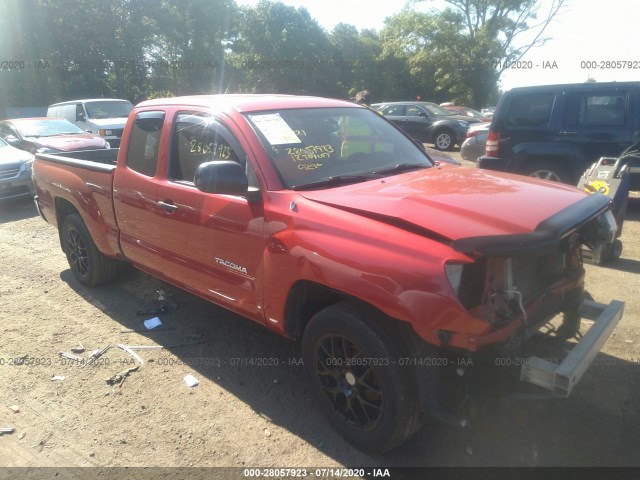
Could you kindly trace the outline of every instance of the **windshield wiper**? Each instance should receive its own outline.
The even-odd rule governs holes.
[[[373,172],[380,175],[384,175],[404,172],[407,171],[429,167],[429,165],[422,164],[406,163],[401,163],[386,169],[384,169]]]
[[[310,183],[292,187],[293,190],[306,190],[324,187],[328,187],[360,182],[380,178],[379,173],[369,173],[367,174],[339,175],[330,177],[327,179]]]

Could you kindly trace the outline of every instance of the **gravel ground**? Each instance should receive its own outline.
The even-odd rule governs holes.
[[[638,304],[640,289],[640,195],[632,194],[623,234],[624,251],[620,259],[604,267],[587,266],[587,289],[597,301],[626,300],[625,316],[570,399],[519,400],[507,395],[514,390],[512,368],[487,366],[472,379],[471,401],[462,412],[471,424],[464,429],[433,420],[404,446],[386,455],[371,455],[353,449],[322,420],[307,389],[301,365],[299,345],[133,269],[112,285],[97,289],[84,288],[74,280],[58,244],[56,229],[39,219],[30,201],[0,203],[0,380],[0,427],[14,427],[14,433],[0,437],[0,466],[167,466],[270,467],[523,466],[640,466],[640,408],[640,312]],[[153,306],[157,289],[171,294],[179,308],[162,316],[163,330],[144,332],[140,312]],[[82,369],[57,354],[81,345],[88,351],[112,345],[98,363]],[[157,346],[164,348],[137,351],[146,364],[129,374],[121,385],[108,385],[107,379],[133,366],[132,357],[114,345],[118,344]],[[239,358],[272,358],[270,366],[243,365]],[[191,373],[200,384],[190,389],[182,378]]]

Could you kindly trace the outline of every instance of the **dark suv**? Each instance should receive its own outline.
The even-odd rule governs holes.
[[[607,83],[589,83],[515,88],[503,94],[493,117],[486,143],[486,153],[477,160],[477,167],[523,174],[562,182],[575,185],[585,170],[601,156],[617,157],[627,149],[640,151],[640,82],[611,82]],[[637,157],[632,155],[627,158],[630,167],[631,189],[640,189],[640,152]]]

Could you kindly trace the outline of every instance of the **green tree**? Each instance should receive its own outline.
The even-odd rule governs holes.
[[[154,8],[152,32],[144,52],[144,63],[151,78],[152,90],[175,94],[200,94],[224,92],[228,87],[226,64],[226,55],[233,36],[237,6],[233,0],[163,0],[154,3]]]
[[[419,12],[409,8],[388,20],[382,33],[385,56],[405,59],[416,82],[437,101],[453,100],[480,107],[497,94],[497,84],[501,74],[510,63],[522,58],[529,50],[547,41],[543,34],[546,28],[564,5],[566,0],[554,0],[549,10],[538,20],[540,4],[534,0],[446,0],[447,7],[441,11]],[[533,36],[529,41],[519,41],[526,32]],[[412,3],[425,3],[416,0]]]
[[[379,35],[373,30],[366,29],[359,32],[355,26],[341,23],[334,27],[329,36],[332,52],[330,61],[324,73],[331,76],[334,80],[335,96],[354,97],[356,92],[366,89],[372,92],[374,101],[381,101],[384,88],[384,75],[379,69],[378,58],[382,52],[382,47]]]
[[[61,100],[82,97],[116,96],[134,99],[147,88],[147,71],[134,60],[142,58],[149,39],[149,27],[153,22],[145,12],[152,11],[153,0],[104,0],[100,2],[89,0],[9,0],[3,3],[0,15],[0,27],[3,37],[0,47],[3,58],[20,58],[27,66],[19,72],[0,73],[2,96],[9,103],[20,105],[32,104],[42,106]]]
[[[254,8],[240,8],[236,36],[233,40],[230,58],[234,68],[235,83],[239,91],[266,93],[323,94],[332,91],[330,79],[319,70],[330,57],[330,45],[326,33],[304,8],[294,8],[279,2],[262,1]]]

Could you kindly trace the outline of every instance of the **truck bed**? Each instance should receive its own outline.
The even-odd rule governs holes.
[[[115,167],[119,149],[99,149],[97,150],[87,150],[68,152],[53,154],[36,154],[36,158],[50,162],[88,169],[96,169],[99,171],[111,171]]]
[[[91,235],[100,251],[109,256],[120,257],[121,253],[118,242],[118,230],[113,207],[113,180],[118,149],[108,149],[104,150],[90,150],[51,154],[36,154],[33,169],[33,176],[37,192],[36,203],[41,215],[45,220],[61,229],[57,217],[57,213],[71,210],[82,211],[84,220]]]

